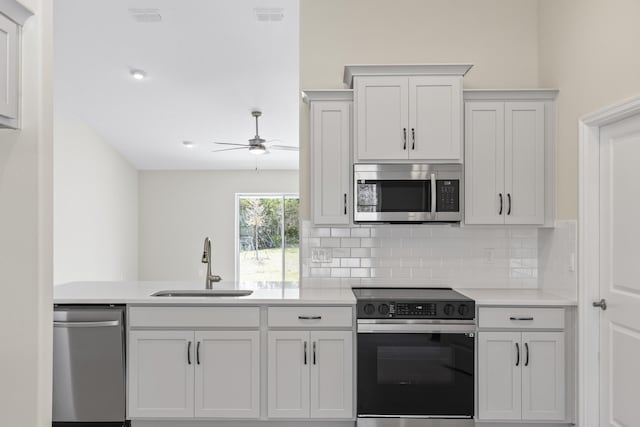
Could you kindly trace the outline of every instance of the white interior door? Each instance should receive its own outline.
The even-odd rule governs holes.
[[[600,287],[600,297],[606,301],[607,309],[600,312],[600,427],[633,427],[639,425],[638,406],[640,398],[640,281],[638,273],[640,230],[640,117],[636,116],[601,128],[600,133]]]
[[[197,331],[195,337],[196,344],[195,355],[195,417],[244,418],[258,418],[260,406],[259,393],[260,389],[259,354],[259,331]]]

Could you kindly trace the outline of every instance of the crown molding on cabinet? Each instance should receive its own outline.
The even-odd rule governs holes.
[[[437,76],[464,76],[474,64],[409,64],[405,65],[387,64],[383,65],[345,65],[344,72],[343,81],[349,88],[353,87],[353,80],[354,76],[422,76],[426,75]]]
[[[329,89],[327,90],[306,90],[302,92],[302,98],[305,103],[309,103],[312,101],[353,101],[353,89]]]
[[[463,92],[463,97],[465,101],[470,100],[495,100],[524,101],[547,100],[554,100],[557,96],[560,90],[544,88],[545,89],[465,89]]]
[[[33,12],[28,9],[23,5],[15,0],[0,0],[0,14],[3,14],[16,23],[21,26],[23,26],[25,21],[31,16],[33,15]]]

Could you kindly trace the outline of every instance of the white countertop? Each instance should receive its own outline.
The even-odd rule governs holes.
[[[455,288],[455,290],[470,298],[475,300],[476,305],[481,306],[577,306],[577,299],[556,294],[538,289],[465,289]]]
[[[342,286],[313,286],[313,282],[300,288],[298,282],[260,282],[250,283],[220,282],[213,285],[215,289],[249,289],[254,291],[251,295],[242,297],[155,297],[151,296],[154,292],[164,290],[204,290],[204,283],[172,282],[155,282],[132,281],[128,282],[73,282],[54,286],[54,304],[154,304],[221,305],[254,305],[258,304],[297,305],[323,304],[330,305],[354,305],[356,301],[350,288]]]

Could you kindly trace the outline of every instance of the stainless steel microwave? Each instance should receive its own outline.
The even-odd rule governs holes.
[[[459,164],[355,164],[354,169],[354,223],[371,222],[408,223],[435,222],[461,222],[463,214],[463,165]]]

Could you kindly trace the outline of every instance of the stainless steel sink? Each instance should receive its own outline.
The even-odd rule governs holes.
[[[199,290],[164,290],[153,293],[151,296],[164,297],[239,297],[251,295],[254,291],[250,290],[227,290],[205,289]]]

